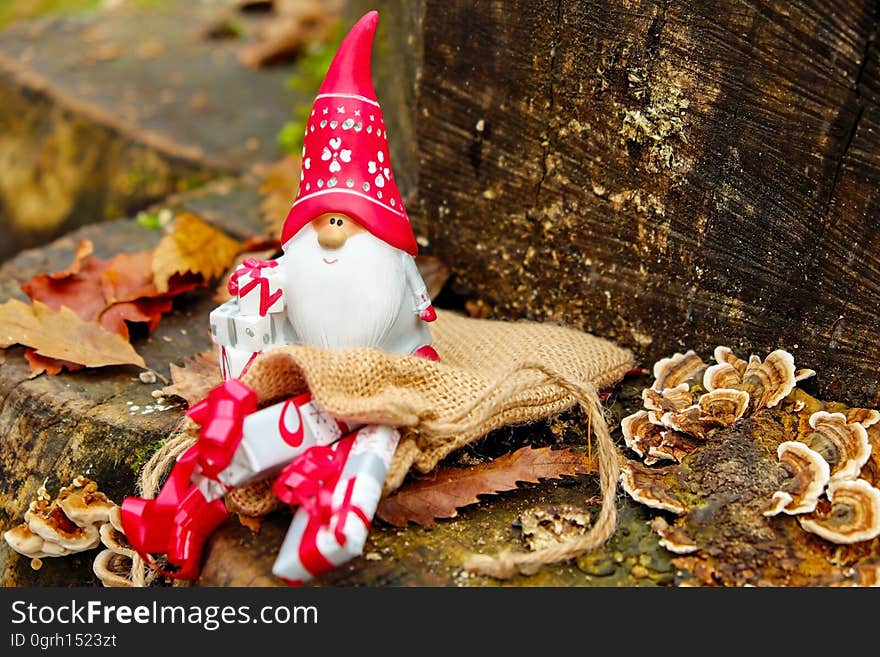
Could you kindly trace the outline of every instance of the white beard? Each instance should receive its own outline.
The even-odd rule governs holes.
[[[365,231],[349,238],[340,249],[326,249],[320,246],[313,227],[308,223],[287,243],[284,256],[280,259],[287,314],[296,335],[304,344],[333,349],[364,347],[383,348],[387,334],[398,318],[407,288],[405,273],[402,267],[400,251]],[[334,264],[325,264],[324,259],[338,259]]]

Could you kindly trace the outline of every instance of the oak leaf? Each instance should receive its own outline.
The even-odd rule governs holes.
[[[537,483],[540,479],[550,479],[595,472],[597,467],[596,460],[583,453],[568,449],[534,448],[527,446],[492,461],[465,468],[451,467],[440,467],[426,477],[415,480],[381,501],[377,509],[377,516],[393,525],[403,527],[410,521],[423,526],[434,525],[437,519],[456,517],[458,508],[479,502],[479,495],[492,494],[517,488],[519,482]]]
[[[185,400],[191,406],[204,398],[210,390],[222,382],[219,361],[218,349],[215,345],[212,349],[184,358],[183,366],[179,366],[174,363],[170,364],[172,384],[162,388],[162,394],[166,396],[176,396]]]
[[[204,283],[220,277],[227,269],[241,249],[241,243],[191,213],[180,213],[173,222],[170,232],[162,238],[153,253],[151,269],[154,283],[160,294],[168,292],[176,276],[190,274],[199,275]]]
[[[33,301],[30,305],[14,299],[0,305],[0,349],[16,344],[30,347],[40,356],[67,361],[88,367],[130,364],[145,368],[145,363],[129,342],[122,337],[106,330],[99,323],[83,321],[71,308],[63,307],[56,311],[40,301]]]

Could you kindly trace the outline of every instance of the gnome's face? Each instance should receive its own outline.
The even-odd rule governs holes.
[[[316,233],[319,244],[326,249],[338,249],[344,246],[347,240],[355,235],[362,233],[365,229],[351,217],[342,213],[325,213],[314,219],[311,223],[313,229]]]
[[[285,244],[285,254],[282,268],[288,316],[296,333],[304,343],[327,348],[379,347],[402,310],[406,286],[405,272],[402,267],[402,252],[373,235],[347,214],[339,213],[324,213],[308,223]]]

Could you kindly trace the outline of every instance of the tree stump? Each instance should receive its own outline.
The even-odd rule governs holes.
[[[493,317],[550,320],[580,327],[633,348],[646,364],[680,349],[707,352],[721,343],[740,353],[765,353],[779,346],[791,351],[799,364],[817,370],[819,394],[869,405],[880,405],[880,335],[876,330],[876,309],[880,304],[880,80],[877,3],[852,0],[772,0],[723,2],[642,0],[569,3],[548,0],[472,3],[386,1],[379,3],[381,30],[373,69],[382,72],[378,92],[390,127],[394,164],[408,193],[408,209],[428,251],[450,263],[458,288],[487,303]]]
[[[102,490],[115,502],[135,493],[136,472],[158,445],[175,431],[187,407],[181,399],[160,411],[152,394],[170,377],[170,362],[183,366],[183,359],[211,348],[208,314],[217,305],[212,287],[187,293],[176,299],[173,311],[163,317],[153,336],[136,338],[132,343],[158,378],[154,384],[143,383],[136,367],[106,367],[31,379],[21,346],[0,351],[0,533],[18,523],[42,483],[53,493],[81,473],[99,482]],[[61,270],[69,266],[80,238],[92,240],[96,256],[107,259],[119,253],[154,249],[163,232],[142,227],[133,218],[92,224],[74,231],[48,245],[23,251],[0,267],[0,303],[12,298],[29,301],[19,286],[35,274]],[[236,178],[221,178],[195,191],[169,197],[155,208],[197,214],[239,240],[266,234],[265,225],[259,213],[258,181],[247,175]],[[5,542],[0,542],[0,585],[55,585],[100,584],[91,573],[91,561],[87,556],[44,560],[40,572],[31,571],[27,560],[11,551]]]

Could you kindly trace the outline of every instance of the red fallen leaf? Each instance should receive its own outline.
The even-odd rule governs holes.
[[[111,266],[111,262],[101,260],[92,256],[93,246],[91,240],[83,239],[78,243],[74,261],[67,269],[47,274],[37,274],[21,285],[21,289],[34,301],[41,301],[57,313],[63,305],[73,310],[81,319],[87,321],[95,320],[106,306],[101,283],[101,277],[105,270]]]
[[[30,378],[34,378],[44,372],[50,375],[54,375],[59,373],[64,369],[72,372],[83,368],[85,366],[69,361],[46,357],[39,354],[32,348],[27,348],[24,355],[29,364]]]
[[[173,305],[173,300],[169,297],[159,297],[157,298],[145,298],[127,302],[114,304],[106,309],[100,316],[99,321],[102,326],[109,331],[120,335],[126,339],[130,339],[129,328],[126,322],[147,323],[148,332],[152,333],[158,325],[162,315],[170,311]]]
[[[172,309],[173,297],[204,283],[200,275],[177,275],[170,278],[167,292],[161,294],[154,285],[152,268],[153,254],[147,251],[118,254],[109,260],[103,260],[93,256],[93,243],[83,238],[78,244],[73,262],[66,270],[36,275],[22,285],[23,290],[34,302],[41,301],[57,312],[64,306],[70,309],[86,322],[96,321],[107,330],[130,340],[128,322],[141,322],[146,324],[149,332],[154,331],[163,315]],[[52,362],[51,358],[39,355],[39,359],[33,357],[28,358],[33,376],[41,373],[56,374],[63,368],[72,369],[62,362]]]
[[[596,459],[570,449],[534,448],[527,446],[492,461],[467,468],[449,467],[440,467],[426,477],[415,480],[381,501],[376,512],[377,516],[393,525],[403,527],[410,521],[423,526],[433,525],[440,518],[456,517],[458,508],[479,502],[479,495],[492,494],[517,488],[519,482],[535,483],[542,479],[553,478],[595,472],[597,468]]]

